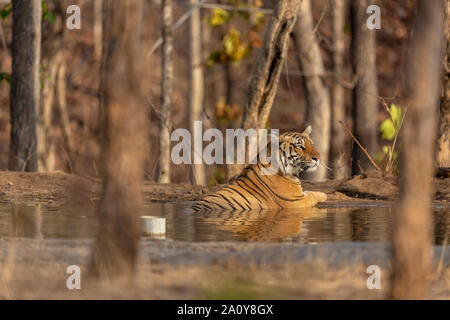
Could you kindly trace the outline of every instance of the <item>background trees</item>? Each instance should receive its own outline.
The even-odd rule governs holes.
[[[273,108],[265,108],[258,126],[288,130],[297,130],[312,122],[317,147],[321,150],[323,167],[319,177],[340,178],[345,177],[352,165],[357,172],[372,168],[366,157],[336,121],[340,120],[348,126],[381,168],[389,155],[382,150],[393,142],[384,140],[378,126],[390,116],[383,107],[393,104],[405,112],[405,76],[399,72],[405,61],[412,18],[416,8],[414,3],[407,1],[392,3],[380,2],[382,24],[380,30],[368,30],[365,23],[371,14],[365,13],[369,3],[320,0],[304,2],[303,6],[311,12],[295,23],[296,42],[290,45],[291,39],[286,40],[288,50],[280,68],[277,88],[264,103]],[[190,128],[194,119],[202,119],[205,127],[235,128],[253,121],[246,110],[257,96],[249,93],[249,84],[260,53],[264,48],[264,33],[274,15],[274,1],[222,1],[215,3],[210,1],[172,2],[173,20],[166,29],[173,39],[171,58],[165,59],[164,68],[161,62],[170,40],[165,41],[161,32],[163,25],[160,1],[138,1],[142,12],[136,19],[136,40],[142,56],[142,68],[149,72],[138,79],[142,96],[146,99],[148,116],[154,125],[149,128],[149,141],[156,152],[149,153],[145,168],[145,178],[160,181],[170,177],[170,181],[214,184],[225,182],[223,166],[175,166],[170,163],[170,130],[174,128]],[[98,119],[102,107],[98,100],[101,73],[97,73],[101,60],[102,11],[99,1],[80,4],[83,24],[81,30],[66,30],[64,22],[67,17],[61,1],[44,1],[42,51],[39,80],[42,87],[38,126],[38,170],[60,169],[84,175],[99,176],[100,146],[96,134],[101,131]],[[9,143],[11,133],[17,137],[20,130],[9,127],[10,113],[5,106],[16,103],[9,98],[12,58],[11,52],[13,16],[7,14],[13,10],[6,4],[0,7],[2,11],[0,83],[0,169],[8,169],[9,148],[15,148],[16,143]],[[448,160],[446,90],[442,90],[441,120],[436,159],[440,167],[447,167]],[[399,172],[398,149],[392,152],[393,169]],[[396,145],[401,145],[401,134]]]
[[[367,28],[366,21],[367,21],[366,8],[373,3],[365,0],[351,0],[351,7],[352,47],[352,61],[355,80],[355,87],[353,91],[353,128],[355,136],[367,150],[373,156],[377,150],[377,125],[378,103],[378,88],[377,77],[375,37],[376,30],[371,30]],[[353,148],[352,159],[352,173],[357,174],[372,168],[369,160],[360,148]]]
[[[332,16],[333,36],[333,50],[332,57],[334,77],[334,82],[330,92],[331,99],[331,124],[330,147],[329,164],[332,170],[329,174],[334,178],[343,178],[347,176],[349,171],[348,165],[349,154],[348,139],[338,121],[346,121],[346,102],[345,89],[343,85],[345,65],[345,50],[346,46],[345,39],[345,29],[346,13],[348,8],[346,0],[337,0],[333,2],[335,6]]]
[[[290,34],[295,24],[300,4],[300,0],[283,0],[278,3],[269,22],[266,30],[262,49],[257,60],[250,80],[248,98],[244,111],[241,127],[246,130],[249,129],[261,129],[265,128],[275,97],[282,68],[286,57]],[[243,165],[231,165],[229,171],[229,177],[239,174],[242,169]]]
[[[8,169],[14,171],[37,171],[38,167],[37,140],[37,125],[40,95],[40,84],[39,77],[41,34],[41,4],[39,0],[13,0],[13,8],[12,70],[10,96],[10,116],[11,122],[9,156]]]
[[[173,44],[172,27],[173,23],[172,4],[172,0],[162,0],[161,6],[162,26],[162,49],[161,100],[161,110],[159,127],[160,131],[159,144],[158,181],[164,183],[170,182],[170,169],[171,165],[170,156],[170,118],[172,101],[173,81]]]
[[[305,93],[306,103],[306,122],[313,127],[312,138],[320,155],[320,160],[322,164],[315,172],[308,174],[313,180],[324,180],[328,177],[326,168],[323,164],[327,164],[329,160],[331,116],[329,92],[325,84],[325,72],[319,46],[315,34],[315,28],[312,17],[311,4],[310,0],[303,0],[300,7],[299,17],[294,35],[296,45],[297,57],[300,69],[303,73],[302,80]]]
[[[197,9],[191,13],[189,29],[189,40],[190,44],[189,53],[189,75],[190,79],[189,86],[189,114],[190,132],[194,133],[194,121],[202,120],[203,116],[204,83],[202,62],[203,58],[201,26],[201,11]],[[195,184],[206,185],[205,168],[203,164],[194,164],[192,167],[192,179]],[[192,6],[196,5],[200,2],[197,0],[189,0]]]

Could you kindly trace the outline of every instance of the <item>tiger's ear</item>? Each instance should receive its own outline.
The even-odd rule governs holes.
[[[311,126],[309,124],[307,127],[303,132],[305,134],[309,136],[311,134],[312,130]]]

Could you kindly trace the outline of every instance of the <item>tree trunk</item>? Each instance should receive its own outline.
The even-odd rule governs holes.
[[[101,57],[102,49],[103,31],[102,27],[103,15],[103,0],[95,0],[94,3],[94,24],[93,28],[94,38],[94,53],[96,57]]]
[[[58,69],[58,77],[56,91],[57,99],[57,103],[59,111],[60,116],[60,120],[64,134],[64,141],[66,149],[68,156],[68,165],[71,170],[71,173],[73,173],[73,169],[71,165],[71,162],[74,157],[75,147],[73,141],[72,133],[66,97],[66,76],[65,61],[62,59],[61,63]]]
[[[393,269],[391,283],[391,298],[398,299],[426,299],[432,258],[431,211],[432,178],[434,170],[434,147],[436,123],[436,113],[439,101],[441,63],[441,50],[444,27],[444,1],[419,0],[415,25],[413,31],[412,49],[410,55],[408,75],[408,111],[403,127],[401,162],[402,173],[400,185],[400,198],[395,205],[393,217]]]
[[[371,30],[367,28],[366,21],[367,17],[366,12],[367,7],[373,3],[367,0],[352,0],[351,5],[352,45],[352,56],[353,70],[357,80],[356,85],[353,91],[353,124],[354,135],[367,150],[372,157],[377,149],[377,131],[378,95],[376,60],[376,47],[375,40],[376,30]],[[352,174],[360,174],[361,169],[365,171],[371,169],[372,165],[360,148],[354,145],[352,155]]]
[[[64,58],[62,50],[65,27],[65,8],[61,2],[48,3],[48,8],[55,16],[54,23],[47,20],[42,21],[41,58],[41,80],[42,86],[41,107],[39,111],[38,134],[38,165],[39,171],[53,171],[55,164],[55,140],[53,136],[53,109],[55,97],[55,93],[59,93],[60,82],[59,75],[64,64]],[[56,99],[59,105],[59,97],[57,94]]]
[[[190,42],[189,40],[190,48],[190,59],[189,76],[190,80],[189,97],[189,121],[191,134],[194,134],[194,121],[201,121],[203,112],[204,86],[204,82],[202,60],[202,55],[201,18],[200,8],[192,12],[190,19]],[[203,163],[199,164],[192,164],[192,179],[195,184],[206,185],[205,168]],[[194,6],[198,4],[199,0],[190,0],[190,4]],[[202,154],[198,155],[194,154],[194,158],[199,156],[202,163]]]
[[[450,78],[450,32],[449,28],[450,28],[448,19],[450,6],[447,6],[446,23],[447,27],[445,37],[444,60],[443,86],[442,89],[440,109],[440,121],[437,148],[437,165],[441,168],[446,168],[450,167]]]
[[[134,269],[138,251],[139,229],[139,216],[141,204],[141,181],[143,174],[143,168],[144,158],[147,152],[147,117],[142,101],[138,100],[140,71],[136,57],[135,19],[140,15],[135,1],[127,1],[105,0],[105,17],[103,27],[105,31],[104,54],[103,60],[105,73],[104,84],[104,99],[102,157],[103,190],[99,206],[99,231],[93,250],[89,272],[89,275],[107,278],[129,273]]]
[[[346,122],[346,113],[345,90],[342,84],[342,76],[344,72],[345,40],[345,35],[344,31],[345,25],[346,6],[344,0],[335,0],[334,4],[335,6],[333,13],[333,30],[334,34],[333,51],[333,64],[335,77],[335,81],[333,85],[332,98],[331,123],[331,136],[333,141],[330,145],[330,163],[332,168],[331,177],[335,179],[345,178],[348,174],[349,153],[347,137],[342,127],[337,121]]]
[[[51,135],[52,119],[52,109],[54,100],[54,96],[58,67],[62,55],[57,55],[48,60],[49,71],[43,74],[47,75],[46,79],[43,83],[41,107],[39,113],[39,118],[37,131],[38,149],[37,147],[38,155],[38,171],[54,171],[54,140]]]
[[[301,0],[281,0],[274,9],[266,30],[262,48],[259,56],[254,66],[253,73],[250,82],[247,103],[244,109],[244,113],[241,127],[245,130],[250,128],[255,130],[265,128],[276,93],[281,71],[286,58],[289,40],[289,36],[295,24]],[[245,165],[234,164],[228,166],[228,172],[230,177],[240,173]],[[236,152],[243,152],[239,150]]]
[[[312,138],[320,155],[320,161],[326,165],[328,160],[330,141],[330,123],[331,113],[328,89],[325,84],[323,78],[325,72],[319,46],[316,40],[312,16],[310,0],[303,0],[300,9],[299,17],[294,35],[297,53],[297,57],[300,68],[304,74],[303,78],[303,84],[305,91],[307,107],[306,116],[306,122],[312,126]],[[314,172],[307,174],[308,178],[318,181],[326,179],[327,174],[326,167],[322,165]]]
[[[173,22],[172,5],[172,0],[162,0],[161,4],[162,12],[162,36],[163,40],[162,51],[161,102],[160,134],[159,141],[159,159],[158,182],[165,183],[170,183],[170,166],[171,162],[170,155],[170,114],[172,102],[173,80],[173,47],[172,26]]]
[[[37,126],[40,95],[39,67],[40,63],[41,28],[41,2],[37,0],[13,0],[13,29],[12,52],[12,73],[10,95],[10,105],[11,131],[9,157],[8,169],[14,171],[37,171],[38,167],[37,140]]]

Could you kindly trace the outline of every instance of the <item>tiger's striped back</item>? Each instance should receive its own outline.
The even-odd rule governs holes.
[[[192,208],[197,211],[226,210],[241,210],[239,211],[287,208],[295,208],[301,206],[301,202],[305,196],[301,187],[300,182],[295,182],[281,175],[261,175],[262,163],[246,167],[243,173],[230,184],[217,192],[207,196],[193,205]]]
[[[299,178],[301,172],[314,170],[319,164],[319,155],[309,137],[311,130],[309,126],[303,133],[289,132],[280,136],[279,169],[272,174],[262,174],[262,170],[270,166],[257,163],[246,167],[243,172],[228,185],[220,190],[195,203],[191,208],[196,211],[235,210],[241,211],[288,208],[299,208],[312,207],[319,202],[326,200],[326,194],[319,192],[303,192]]]

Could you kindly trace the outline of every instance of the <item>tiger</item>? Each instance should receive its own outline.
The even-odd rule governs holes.
[[[200,226],[195,230],[199,236],[212,240],[223,240],[224,236],[228,239],[253,242],[274,242],[285,241],[291,239],[298,238],[302,232],[303,221],[306,219],[324,219],[327,215],[327,209],[314,208],[284,209],[269,210],[259,211],[255,210],[249,211],[212,211],[198,212],[196,215],[196,225]],[[224,234],[216,232],[217,229],[228,232]]]
[[[300,175],[304,172],[310,172],[316,170],[319,165],[319,153],[314,147],[313,142],[310,136],[312,129],[309,125],[303,132],[296,132],[292,131],[281,134],[279,140],[278,170],[271,174],[261,173],[270,165],[261,163],[259,159],[256,163],[246,166],[240,175],[235,178],[224,188],[203,198],[190,207],[196,212],[221,210],[242,211],[288,208],[305,208],[312,207],[321,202],[326,201],[327,197],[325,193],[308,191],[303,191],[300,180]]]

